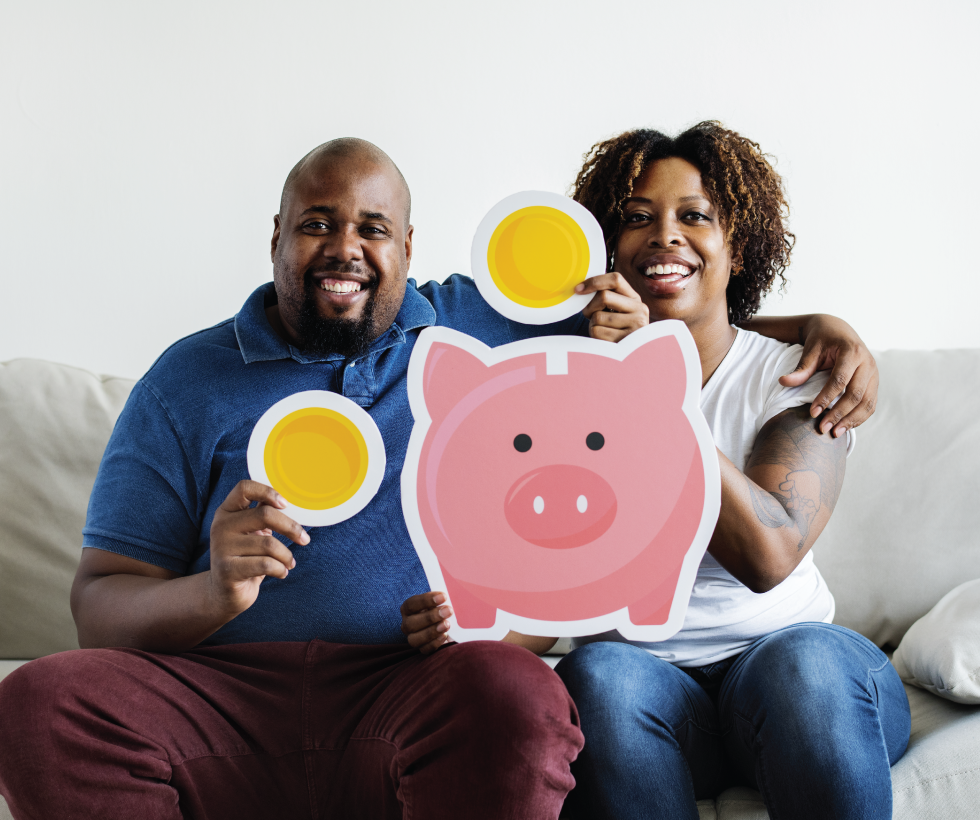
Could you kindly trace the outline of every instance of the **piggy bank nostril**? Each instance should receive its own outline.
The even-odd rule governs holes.
[[[504,500],[505,514],[508,524],[517,535],[532,544],[552,549],[569,549],[591,543],[600,537],[611,527],[616,516],[617,503],[615,494],[609,483],[597,473],[577,465],[554,464],[536,468],[517,479],[511,487]]]

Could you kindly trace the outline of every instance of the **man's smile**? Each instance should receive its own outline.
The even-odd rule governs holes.
[[[312,289],[317,292],[318,301],[325,303],[332,308],[345,311],[369,298],[377,281],[367,273],[363,273],[359,271],[340,271],[334,270],[308,274]]]

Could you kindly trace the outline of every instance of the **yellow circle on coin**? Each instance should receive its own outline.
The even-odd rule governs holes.
[[[264,449],[264,465],[270,484],[290,503],[308,510],[324,510],[336,507],[351,499],[364,483],[368,468],[368,448],[363,434],[351,420],[342,414],[324,407],[305,407],[289,413],[276,424],[267,439]]]
[[[493,281],[504,295],[517,304],[533,308],[549,307],[561,303],[573,295],[574,286],[588,277],[590,256],[587,237],[576,220],[562,211],[548,206],[528,206],[512,212],[498,224],[491,237],[487,251],[487,264]]]

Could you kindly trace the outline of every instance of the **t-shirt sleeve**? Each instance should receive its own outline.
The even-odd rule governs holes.
[[[89,502],[86,524],[83,530],[83,545],[113,552],[180,573],[186,573],[199,539],[200,503],[194,471],[167,412],[148,386],[142,380],[134,388],[114,428],[101,463]]]
[[[810,404],[823,388],[830,376],[830,370],[818,371],[802,385],[795,387],[786,387],[779,383],[779,378],[792,372],[799,362],[803,347],[796,345],[791,345],[780,352],[774,361],[765,410],[760,427],[780,413],[788,409]],[[850,454],[854,447],[855,435],[853,430],[847,430],[847,453]]]

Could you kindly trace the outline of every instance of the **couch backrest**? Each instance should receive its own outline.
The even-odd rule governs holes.
[[[888,351],[877,355],[881,377],[878,413],[858,431],[857,447],[848,462],[844,489],[833,518],[815,548],[815,558],[837,599],[836,622],[860,631],[880,645],[896,645],[909,626],[957,584],[980,576],[980,419],[972,404],[975,386],[980,384],[980,350],[952,351]],[[133,380],[97,376],[79,369],[35,360],[15,360],[0,367],[0,659],[35,657],[78,646],[67,597],[78,560],[88,496],[110,431],[133,385]]]
[[[980,349],[927,351],[888,351],[876,354],[881,380],[877,413],[857,431],[856,449],[849,459],[842,494],[832,520],[814,548],[815,560],[837,600],[836,623],[858,630],[878,644],[896,646],[912,623],[931,609],[944,594],[959,584],[980,576],[980,414],[974,404],[980,379]]]
[[[80,555],[81,535],[89,495],[108,437],[134,382],[128,379],[97,376],[80,369],[36,360],[22,359],[0,364],[0,659],[35,657],[78,646],[68,595]]]

